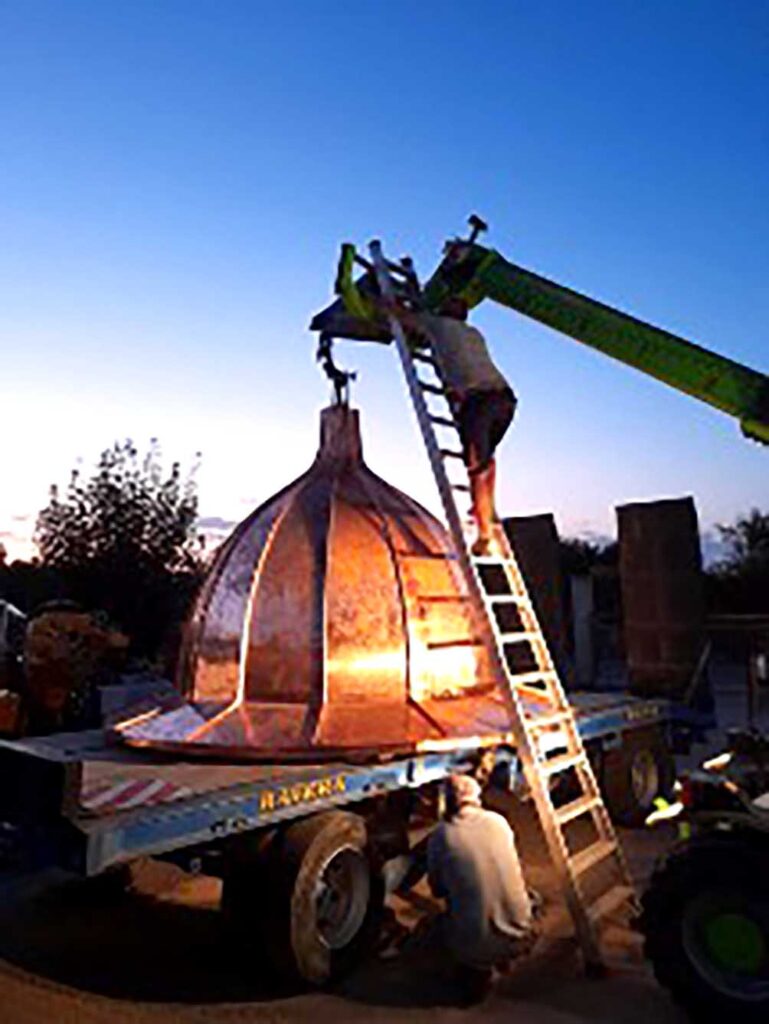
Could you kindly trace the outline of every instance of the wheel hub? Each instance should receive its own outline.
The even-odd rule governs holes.
[[[630,778],[633,795],[638,805],[643,808],[650,808],[659,791],[659,774],[656,760],[652,752],[648,750],[639,750],[634,753],[630,768]]]
[[[366,916],[370,894],[370,881],[368,864],[363,852],[353,847],[346,847],[335,852],[322,869],[315,892],[316,926],[322,941],[331,949],[341,949],[350,943],[362,926]]]
[[[743,893],[725,891],[704,893],[687,907],[683,921],[683,939],[686,952],[698,973],[718,992],[748,1002],[766,1000],[769,996],[769,906],[762,903],[754,905],[748,903]]]
[[[724,913],[716,916],[705,925],[705,937],[707,946],[715,961],[727,970],[756,975],[759,971],[767,953],[765,942],[758,924],[744,915]]]

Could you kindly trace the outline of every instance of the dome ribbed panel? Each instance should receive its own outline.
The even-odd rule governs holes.
[[[293,492],[290,504],[275,531],[259,583],[253,592],[248,647],[245,668],[245,696],[247,701],[305,702],[312,703],[322,700],[324,650],[324,597],[326,586],[327,548],[331,507],[332,480],[325,476],[307,475]]]
[[[242,634],[248,606],[264,546],[274,525],[291,501],[291,490],[282,493],[278,499],[258,510],[242,524],[233,540],[220,553],[209,572],[210,585],[204,587],[193,612],[187,645],[182,662],[183,681],[180,690],[191,690],[194,700],[231,702],[238,695]]]

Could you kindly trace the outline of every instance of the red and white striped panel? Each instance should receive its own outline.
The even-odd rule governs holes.
[[[99,815],[177,800],[191,795],[192,791],[189,787],[181,786],[175,783],[156,779],[114,779],[107,783],[97,784],[94,788],[85,790],[81,795],[79,803],[83,810],[95,815]]]

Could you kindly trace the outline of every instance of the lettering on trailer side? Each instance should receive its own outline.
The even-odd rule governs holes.
[[[346,792],[347,786],[347,777],[343,775],[336,775],[313,780],[307,780],[286,786],[266,789],[262,790],[259,795],[259,813],[268,813],[285,808],[313,802]]]

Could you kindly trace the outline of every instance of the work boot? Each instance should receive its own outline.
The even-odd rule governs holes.
[[[480,537],[472,544],[471,551],[472,555],[476,557],[486,557],[492,554],[492,541],[490,537]]]

